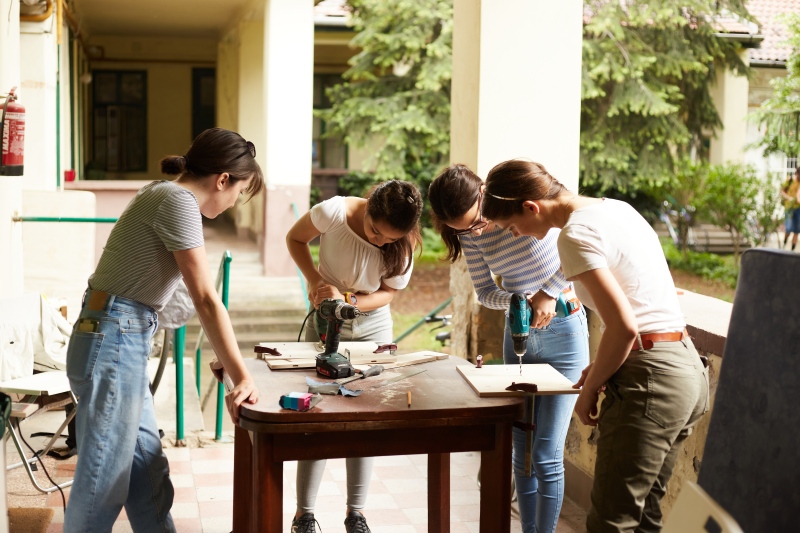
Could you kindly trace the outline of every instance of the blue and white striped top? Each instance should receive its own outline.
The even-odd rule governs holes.
[[[514,237],[510,232],[495,227],[479,236],[473,234],[461,235],[459,239],[480,304],[488,308],[508,311],[513,293],[537,292],[541,290],[554,298],[564,289],[571,285],[562,275],[557,246],[558,229],[552,229],[542,241],[529,236]],[[502,276],[503,288],[498,287],[491,274]]]

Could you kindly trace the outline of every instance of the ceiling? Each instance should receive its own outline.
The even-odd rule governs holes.
[[[251,9],[254,3],[250,0],[73,0],[72,8],[80,24],[82,33],[91,37],[103,35],[124,36],[219,38],[235,21],[241,19],[244,9]]]

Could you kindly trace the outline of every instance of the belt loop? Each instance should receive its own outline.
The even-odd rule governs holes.
[[[113,305],[116,297],[114,294],[109,294],[105,307],[105,315],[108,316]]]
[[[641,334],[637,333],[637,336],[636,336],[638,343],[638,348],[640,351],[644,351],[644,346],[641,338]]]

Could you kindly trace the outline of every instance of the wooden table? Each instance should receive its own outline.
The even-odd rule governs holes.
[[[306,376],[317,378],[313,371],[271,371],[263,361],[250,359],[246,363],[260,392],[259,403],[242,408],[235,436],[233,533],[258,532],[278,533],[282,531],[283,497],[283,462],[294,460],[416,454],[428,454],[428,532],[446,532],[450,531],[450,452],[481,451],[480,532],[485,533],[504,533],[510,530],[511,472],[511,425],[523,413],[523,397],[479,398],[457,372],[456,365],[469,363],[459,358],[451,357],[444,360],[394,370],[349,384],[348,388],[364,390],[359,397],[323,396],[323,401],[306,413],[281,409],[277,402],[281,394],[307,391]],[[385,385],[384,381],[398,374],[424,368],[425,372]],[[407,391],[411,391],[411,407],[407,403]]]

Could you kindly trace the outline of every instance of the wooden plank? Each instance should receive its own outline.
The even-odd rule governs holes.
[[[257,346],[276,350],[282,355],[278,356],[259,352],[258,358],[268,360],[272,358],[289,359],[313,359],[324,350],[324,345],[317,342],[265,342],[257,344]],[[339,353],[343,353],[350,352],[351,357],[365,357],[370,358],[379,355],[388,355],[388,351],[381,354],[374,353],[380,345],[378,343],[369,341],[357,342],[349,342],[341,342],[339,346]]]
[[[464,365],[457,366],[457,370],[472,388],[481,398],[515,396],[525,395],[526,393],[504,390],[513,383],[529,383],[537,385],[539,395],[565,394],[578,394],[581,390],[572,388],[573,383],[548,364],[524,364],[522,368],[522,376],[518,365],[485,365],[481,368]]]
[[[316,354],[313,358],[300,358],[266,357],[264,358],[271,370],[280,370],[310,368],[314,368],[316,361]],[[396,357],[388,353],[382,354],[370,354],[371,356],[351,356],[351,362],[355,367],[362,366],[366,368],[375,364],[394,364]]]
[[[380,363],[387,369],[408,366],[418,364],[425,363],[448,358],[450,356],[444,353],[429,351],[420,351],[411,353],[397,355],[393,362],[385,363]],[[370,365],[358,365],[354,364],[355,368],[359,370],[366,370]]]
[[[24,419],[30,416],[34,413],[39,410],[39,404],[30,403],[12,402],[11,417],[16,418]]]

